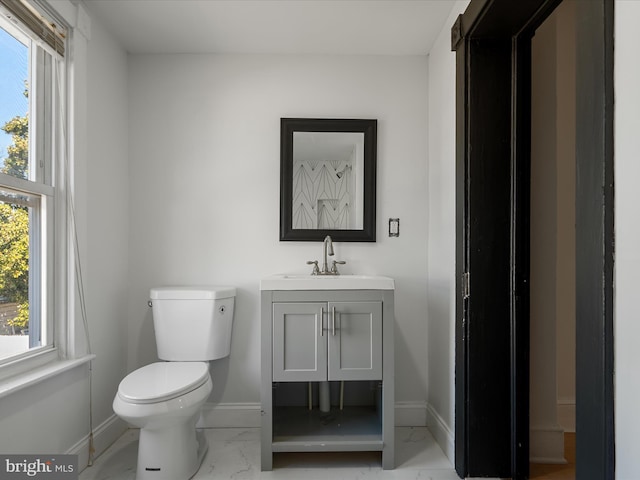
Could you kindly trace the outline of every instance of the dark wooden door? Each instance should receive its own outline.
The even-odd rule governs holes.
[[[457,473],[462,477],[529,478],[529,240],[531,36],[561,0],[473,0],[452,29],[452,45],[457,57],[456,216],[457,252],[455,442]],[[613,216],[611,91],[612,67],[612,0],[578,1],[577,128],[577,264],[577,434],[578,478],[613,478],[612,311]]]
[[[614,431],[614,385],[613,311],[614,223],[613,80],[614,0],[576,1],[577,13],[577,26],[576,87],[578,96],[576,118],[577,137],[576,141],[577,171],[576,186],[576,313],[577,317],[576,356],[576,479],[581,480],[613,480],[615,440]]]
[[[511,224],[511,146],[510,142],[511,116],[511,77],[510,72],[511,40],[489,39],[481,41],[468,41],[457,50],[466,71],[460,83],[472,81],[483,93],[479,94],[467,83],[463,139],[458,138],[457,175],[459,183],[457,237],[459,241],[457,271],[458,283],[456,340],[456,469],[461,476],[491,476],[504,478],[511,476],[511,458],[507,453],[511,451],[512,354],[511,347],[511,280],[510,276]]]

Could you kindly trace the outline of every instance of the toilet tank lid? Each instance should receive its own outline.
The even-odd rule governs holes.
[[[170,286],[166,287],[158,287],[150,289],[150,297],[152,300],[157,299],[185,300],[207,300],[234,297],[236,294],[236,288],[227,286]]]

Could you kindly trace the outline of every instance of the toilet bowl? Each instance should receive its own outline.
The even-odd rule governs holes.
[[[121,382],[113,404],[114,412],[130,424],[140,429],[140,435],[136,479],[186,480],[196,473],[207,450],[207,443],[204,436],[197,437],[195,428],[203,405],[212,391],[212,383],[207,362],[158,362],[146,366],[131,373]]]
[[[235,289],[228,287],[166,287],[151,290],[151,297],[159,358],[165,360],[144,366],[132,372],[121,381],[113,403],[113,410],[119,417],[140,430],[136,480],[188,480],[198,471],[208,447],[205,437],[195,430],[202,408],[212,390],[212,381],[209,371],[209,361],[229,356],[232,320],[234,307]]]

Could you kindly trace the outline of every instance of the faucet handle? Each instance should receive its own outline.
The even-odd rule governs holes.
[[[339,274],[337,267],[338,264],[342,265],[346,264],[346,261],[339,261],[333,260],[335,261],[332,261],[331,273],[336,275],[340,275]]]
[[[316,260],[314,261],[307,261],[306,263],[309,265],[314,265],[311,275],[318,275],[320,272],[318,265],[318,261]]]

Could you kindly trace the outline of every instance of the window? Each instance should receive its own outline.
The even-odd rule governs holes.
[[[55,210],[60,195],[53,176],[61,170],[60,159],[61,144],[60,123],[61,94],[64,90],[64,34],[24,0],[0,0],[0,366],[54,349],[53,299]]]

